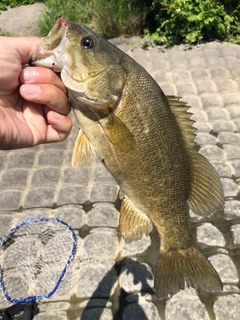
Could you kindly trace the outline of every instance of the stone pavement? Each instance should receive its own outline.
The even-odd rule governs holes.
[[[159,240],[155,232],[139,241],[127,245],[121,238],[118,227],[119,209],[118,188],[115,182],[100,162],[96,159],[88,166],[76,169],[71,167],[71,156],[77,132],[76,122],[69,138],[62,143],[39,146],[35,148],[0,152],[0,237],[19,222],[27,218],[44,217],[57,217],[69,223],[75,231],[78,239],[78,244],[85,252],[82,263],[74,275],[71,289],[63,294],[55,293],[50,299],[40,303],[40,312],[34,319],[38,320],[65,319],[97,320],[127,319],[149,320],[147,319],[176,320],[236,320],[240,318],[239,274],[240,270],[240,196],[239,192],[240,172],[240,47],[232,44],[215,42],[193,46],[175,46],[171,48],[158,47],[141,50],[138,38],[125,39],[120,38],[112,40],[116,45],[129,54],[148,70],[166,93],[180,96],[192,106],[191,110],[198,129],[196,140],[199,145],[199,152],[209,159],[220,175],[223,184],[226,202],[224,212],[220,212],[208,219],[191,214],[191,228],[200,246],[219,274],[224,284],[224,290],[220,295],[208,294],[189,289],[180,292],[167,301],[159,302],[155,296],[153,289],[153,272],[151,268],[155,265]],[[2,301],[0,308],[8,305]]]

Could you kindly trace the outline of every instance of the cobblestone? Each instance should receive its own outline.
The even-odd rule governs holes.
[[[212,256],[208,259],[217,271],[223,283],[230,284],[237,284],[239,280],[239,278],[237,270],[233,262],[230,257],[224,254],[219,254]]]
[[[207,246],[224,247],[226,244],[225,240],[221,232],[214,226],[210,223],[205,223],[201,226],[197,227],[197,241]]]
[[[214,311],[216,315],[216,320],[226,320],[224,319],[238,320],[239,318],[240,298],[240,296],[235,294],[233,295],[226,296],[220,297],[219,296],[217,300],[214,304]]]
[[[201,302],[195,291],[192,289],[187,289],[185,290],[180,292],[174,296],[167,302],[166,307],[165,314],[166,312],[166,320],[170,320],[174,319],[179,320],[191,320],[193,319],[210,320],[207,311],[205,307]]]

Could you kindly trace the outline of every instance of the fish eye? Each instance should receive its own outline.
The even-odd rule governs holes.
[[[94,43],[93,39],[89,38],[84,38],[84,40],[83,38],[81,42],[82,46],[86,49],[90,49],[93,48],[95,43]]]

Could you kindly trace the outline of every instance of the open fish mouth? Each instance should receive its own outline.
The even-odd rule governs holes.
[[[65,36],[68,23],[66,20],[61,17],[57,17],[54,25],[52,29],[49,33],[47,37],[42,38],[39,44],[33,53],[29,61],[29,65],[36,66],[42,66],[51,69],[56,72],[61,72],[63,68],[62,60],[61,58],[63,51],[66,36]]]

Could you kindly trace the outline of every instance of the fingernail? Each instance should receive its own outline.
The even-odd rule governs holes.
[[[29,85],[25,84],[27,85],[23,85],[23,89],[26,94],[29,95],[36,95],[40,93],[41,92],[41,88],[39,86],[35,85]]]
[[[37,73],[35,68],[28,67],[26,68],[25,68],[22,70],[21,77],[24,82],[27,82],[32,80],[36,77],[36,73]]]

